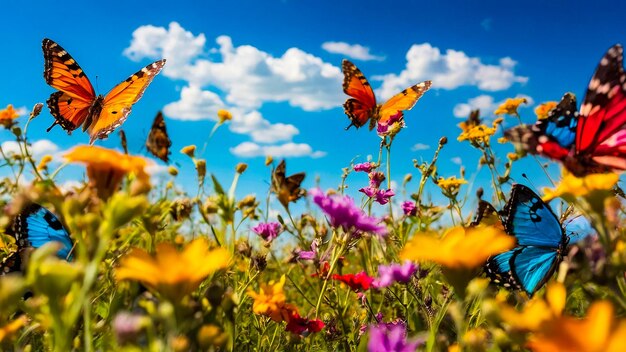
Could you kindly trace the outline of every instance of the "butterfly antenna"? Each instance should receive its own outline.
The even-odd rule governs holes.
[[[346,129],[343,130],[347,130],[346,131],[350,129],[352,126],[357,126],[353,123],[355,122],[351,122],[351,124],[344,128]]]
[[[95,79],[96,85],[96,91],[99,92],[99,88],[98,81],[99,76],[96,75]]]
[[[522,177],[527,180],[535,191],[539,190],[538,189],[534,183],[532,181],[525,173],[522,173]]]
[[[59,123],[55,120],[53,124],[48,128],[47,129],[46,131],[49,132],[51,131],[53,127],[54,127]]]

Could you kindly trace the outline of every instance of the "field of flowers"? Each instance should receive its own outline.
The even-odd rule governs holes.
[[[65,190],[56,182],[62,166],[51,170],[51,156],[34,159],[28,137],[28,124],[42,112],[42,103],[35,106],[29,116],[21,116],[10,106],[0,112],[0,125],[11,132],[21,152],[9,154],[0,148],[2,178],[0,182],[2,276],[0,280],[0,350],[174,351],[625,351],[626,343],[626,234],[624,230],[624,194],[618,186],[619,175],[606,168],[582,172],[566,162],[561,178],[549,189],[534,191],[512,183],[509,176],[517,161],[529,151],[519,147],[507,155],[496,155],[493,144],[508,143],[500,126],[504,118],[521,121],[517,111],[524,99],[508,99],[496,112],[496,121],[484,122],[476,110],[459,127],[458,140],[482,154],[478,167],[490,170],[491,182],[481,186],[475,197],[463,196],[464,174],[445,178],[438,173],[438,155],[449,141],[443,136],[428,161],[415,163],[415,175],[408,175],[398,189],[392,189],[390,159],[393,139],[405,129],[401,112],[388,118],[368,116],[381,138],[374,161],[349,165],[334,189],[301,189],[305,170],[291,170],[286,162],[268,156],[266,163],[271,186],[264,192],[238,198],[237,186],[247,166],[239,163],[231,180],[217,180],[191,144],[179,151],[194,161],[198,189],[187,193],[176,187],[177,168],[170,166],[168,183],[157,187],[147,172],[149,159],[98,146],[78,145],[66,153],[64,161],[85,166],[87,178],[80,186]],[[49,215],[42,216],[45,231],[70,235],[72,247],[62,252],[58,237],[36,244],[27,231],[40,231],[28,218],[43,213],[26,213],[34,203],[47,208],[63,225],[55,228]],[[594,233],[577,242],[569,241],[568,220],[579,217],[587,218]],[[555,122],[561,105],[548,101],[535,109],[539,121]],[[360,200],[343,195],[348,183],[361,183],[367,173],[369,181]],[[281,205],[284,217],[270,218],[270,203]],[[447,201],[434,204],[428,192],[441,192]],[[231,119],[228,111],[220,111],[218,127]],[[547,159],[537,159],[537,167],[540,171]],[[556,234],[556,243],[548,243],[547,237]],[[554,213],[545,206],[550,199]]]

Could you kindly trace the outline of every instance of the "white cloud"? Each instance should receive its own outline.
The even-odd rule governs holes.
[[[163,109],[164,114],[171,118],[181,120],[217,120],[217,111],[225,106],[218,95],[210,91],[201,89],[200,87],[191,85],[182,88],[180,100],[166,105]]]
[[[262,146],[252,142],[244,142],[233,148],[230,148],[231,153],[240,157],[263,157],[270,155],[273,157],[301,157],[308,156],[314,158],[324,157],[327,153],[320,151],[313,151],[310,145],[302,143],[287,143],[280,145]]]
[[[454,157],[450,159],[452,163],[456,164],[457,165],[462,165],[462,158],[460,157]]]
[[[411,150],[414,151],[418,151],[430,149],[430,146],[426,144],[422,143],[416,143],[415,145],[411,147]]]
[[[60,149],[56,144],[51,141],[46,139],[41,139],[43,140],[38,140],[32,143],[29,149],[30,154],[36,159],[37,159],[45,155],[53,155],[53,157],[56,157]],[[5,154],[9,155],[12,154],[16,155],[21,153],[20,149],[20,145],[15,141],[7,141],[2,143],[2,148]]]
[[[381,61],[386,58],[383,56],[377,56],[370,53],[370,48],[357,44],[349,44],[345,42],[334,42],[326,42],[321,45],[323,49],[330,53],[343,55],[353,59],[368,61],[372,60]]]
[[[481,116],[491,116],[498,106],[506,100],[495,102],[493,97],[489,95],[481,95],[474,98],[469,99],[467,103],[461,103],[454,106],[453,113],[456,118],[467,118],[472,110],[480,109]],[[525,98],[528,103],[520,105],[520,108],[526,108],[534,105],[534,99],[527,95],[523,94],[519,94],[514,98]]]
[[[149,175],[154,176],[159,176],[168,174],[168,169],[169,167],[167,165],[159,164],[153,162],[147,165],[145,170]]]
[[[414,44],[406,54],[407,63],[405,69],[398,74],[389,74],[377,77],[384,81],[379,91],[382,98],[387,98],[409,86],[425,80],[432,80],[434,88],[453,89],[466,85],[477,86],[480,90],[491,91],[505,90],[515,83],[526,83],[529,78],[515,75],[514,70],[516,62],[508,57],[501,58],[496,65],[483,63],[479,57],[470,57],[462,51],[449,49],[442,53],[440,49],[435,47],[428,43]]]
[[[131,44],[123,53],[134,60],[145,58],[157,59],[163,57],[167,58],[168,62],[163,71],[163,75],[175,79],[181,79],[200,87],[213,86],[226,94],[226,101],[230,104],[253,109],[260,107],[264,102],[285,102],[308,111],[333,108],[340,105],[342,99],[341,88],[342,75],[339,68],[297,48],[291,48],[285,51],[282,56],[276,57],[251,45],[234,46],[230,37],[222,35],[215,40],[218,46],[215,56],[204,49],[205,37],[202,33],[196,36],[173,21],[168,28],[151,26],[142,26],[134,31]]]

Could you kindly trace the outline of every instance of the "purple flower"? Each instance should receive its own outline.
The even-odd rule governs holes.
[[[282,231],[282,226],[277,222],[271,222],[267,223],[260,223],[256,226],[251,229],[266,241],[270,242],[277,237]]]
[[[369,332],[368,351],[371,352],[414,352],[423,341],[419,340],[414,340],[408,341],[406,338],[406,327],[404,323],[398,324],[387,324],[383,323],[370,326]]]
[[[328,216],[333,227],[342,227],[345,231],[353,233],[360,232],[372,232],[381,235],[387,235],[387,228],[378,224],[379,222],[376,218],[368,216],[360,208],[356,206],[351,198],[347,196],[335,195],[327,196],[319,188],[309,190],[309,194],[313,197],[313,202],[319,206]]]
[[[404,201],[401,206],[405,215],[408,216],[415,216],[417,211],[416,207],[414,202],[408,201]]]
[[[317,256],[317,249],[319,240],[315,239],[311,244],[310,248],[312,249],[310,251],[306,251],[300,250],[295,251],[295,255],[297,260],[314,260]]]
[[[368,175],[370,179],[370,187],[379,188],[381,183],[385,180],[386,177],[385,177],[384,173],[380,172],[372,172],[368,174]]]
[[[379,274],[379,278],[375,279],[372,285],[376,288],[382,288],[387,287],[391,285],[395,282],[407,283],[415,273],[418,269],[418,266],[412,262],[406,260],[402,265],[395,263],[388,266],[380,265],[378,269]]]
[[[360,163],[353,166],[354,171],[359,172],[361,171],[364,172],[370,173],[372,169],[376,166],[376,164],[372,162],[367,162],[363,163]]]
[[[393,115],[385,122],[379,121],[377,127],[377,131],[378,135],[382,137],[397,134],[401,129],[405,127],[405,124],[402,111],[398,111],[397,114]]]
[[[395,193],[392,189],[389,189],[385,190],[378,190],[375,201],[382,205],[387,204],[389,201],[391,197],[395,195]]]

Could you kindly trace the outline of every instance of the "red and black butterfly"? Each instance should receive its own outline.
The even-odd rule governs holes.
[[[551,111],[548,117],[531,126],[521,126],[505,131],[507,138],[531,154],[537,154],[561,161],[566,168],[576,176],[582,176],[592,173],[614,172],[626,170],[626,75],[623,68],[623,48],[619,44],[610,48],[601,60],[590,82],[580,111],[576,111],[576,100],[573,94],[567,93],[555,109]]]

